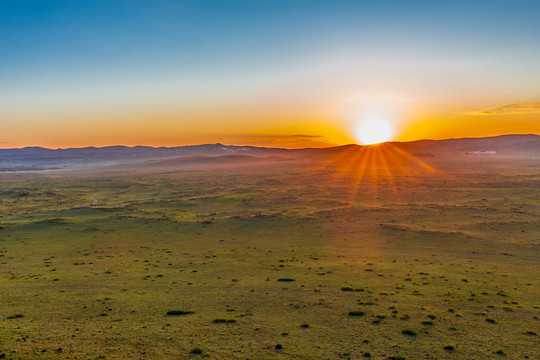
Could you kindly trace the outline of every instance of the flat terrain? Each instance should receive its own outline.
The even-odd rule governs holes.
[[[61,172],[0,173],[0,355],[8,359],[350,359],[538,359],[540,344],[540,163],[537,158],[519,159],[479,155],[448,157],[389,159],[382,157],[341,157],[318,163],[288,161],[228,168],[157,171],[105,170]]]

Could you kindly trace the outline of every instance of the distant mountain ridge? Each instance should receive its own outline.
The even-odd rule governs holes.
[[[262,149],[276,151],[287,149],[271,148],[261,148],[250,146],[245,146],[225,145],[217,143],[215,144],[207,144],[170,147],[137,146],[131,147],[119,145],[102,147],[92,147],[57,149],[52,149],[40,147],[29,147],[14,149],[0,149],[0,161],[8,159],[12,161],[17,160],[26,160],[30,158],[34,160],[61,159],[112,160],[119,158],[125,159],[158,158],[180,156],[205,156],[220,155],[229,153],[240,153],[248,151],[259,151]]]
[[[438,152],[467,151],[511,151],[536,152],[540,151],[540,135],[530,134],[509,134],[490,137],[472,138],[461,138],[437,140],[421,140],[409,142],[392,142],[392,144],[409,151],[416,149],[420,150],[427,149]]]
[[[217,143],[173,147],[127,146],[87,147],[80,148],[52,149],[40,147],[28,147],[16,149],[0,149],[0,171],[17,171],[50,169],[68,165],[80,165],[98,163],[118,164],[150,161],[177,164],[192,164],[198,161],[208,164],[222,162],[230,163],[251,162],[259,158],[276,159],[321,157],[363,149],[363,146],[354,144],[323,148],[314,148],[292,149],[247,146],[227,145]],[[518,154],[540,156],[540,135],[530,134],[515,134],[478,138],[466,138],[435,140],[422,140],[407,142],[389,142],[389,144],[413,154],[418,154],[422,156],[434,156],[438,154],[464,153],[471,152],[505,154],[514,155]],[[235,156],[230,159],[226,156]]]

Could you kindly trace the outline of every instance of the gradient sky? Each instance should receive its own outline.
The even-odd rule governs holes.
[[[294,147],[357,142],[355,131],[362,119],[384,118],[395,124],[395,140],[497,135],[507,133],[540,133],[540,1],[432,1],[319,1],[315,0],[125,1],[50,1],[0,0],[0,147],[44,146],[53,147],[105,146],[114,144],[167,146],[202,143],[249,144]]]

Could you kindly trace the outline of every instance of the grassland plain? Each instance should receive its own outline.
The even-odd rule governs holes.
[[[503,159],[495,157],[464,156],[457,158],[429,158],[430,167],[373,167],[355,164],[318,166],[288,162],[273,165],[181,171],[92,171],[0,174],[0,355],[7,359],[170,359],[208,358],[225,359],[497,359],[538,359],[540,344],[540,163],[535,159]]]

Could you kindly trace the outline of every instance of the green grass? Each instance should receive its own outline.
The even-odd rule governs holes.
[[[358,173],[301,168],[155,173],[97,174],[0,174],[0,354],[19,359],[54,358],[110,359],[269,358],[360,358],[369,354],[373,359],[431,357],[441,359],[470,358],[533,358],[540,331],[539,292],[534,280],[539,278],[540,238],[540,166],[509,163],[460,168],[457,162],[432,163],[437,172],[388,173],[380,169],[377,183],[367,176],[357,184]]]

